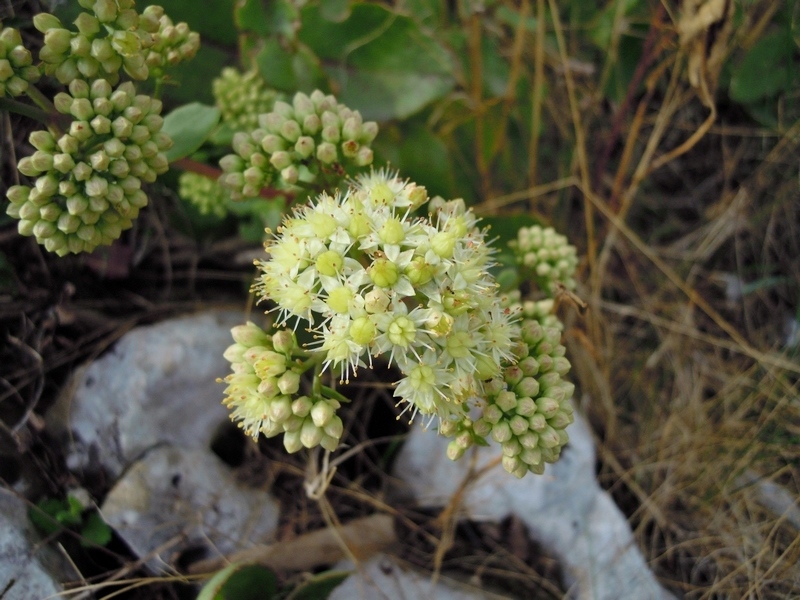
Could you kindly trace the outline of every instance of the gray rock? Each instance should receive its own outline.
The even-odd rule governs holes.
[[[472,600],[483,600],[488,597],[486,593],[462,584],[443,579],[433,584],[430,577],[402,567],[390,556],[381,554],[373,557],[355,567],[348,560],[338,564],[333,568],[344,570],[354,570],[353,574],[330,593],[329,600],[376,600],[401,599]]]
[[[179,553],[188,548],[207,551],[206,555],[212,557],[230,554],[255,542],[263,542],[272,537],[278,522],[279,506],[266,492],[248,487],[237,481],[231,469],[215,456],[203,450],[186,450],[169,447],[160,447],[150,451],[139,461],[129,468],[107,496],[101,508],[102,515],[139,557],[153,554],[147,565],[155,570],[173,564]]]
[[[64,560],[52,548],[45,546],[28,519],[26,504],[9,490],[0,487],[0,597],[4,600],[28,600],[46,598],[60,594],[63,590],[60,581],[78,578],[68,570]]]
[[[565,571],[566,583],[575,598],[590,600],[615,600],[619,598],[653,599],[671,597],[657,582],[636,545],[627,520],[608,495],[597,484],[594,471],[595,455],[592,437],[585,422],[576,413],[576,422],[569,428],[570,444],[564,448],[560,461],[548,466],[542,476],[529,474],[520,481],[506,473],[499,464],[468,485],[462,500],[462,509],[471,519],[499,521],[513,513],[526,523],[532,536],[561,561]],[[394,473],[406,482],[419,503],[424,506],[445,506],[471,472],[472,457],[468,454],[458,461],[450,461],[445,454],[447,439],[415,427],[404,445]],[[501,456],[499,446],[476,447],[475,472]]]
[[[123,337],[111,350],[77,374],[73,395],[62,398],[61,407],[48,415],[48,423],[68,440],[67,463],[72,470],[103,468],[114,478],[143,453],[159,444],[167,443],[184,448],[208,448],[216,428],[228,419],[228,411],[221,403],[224,387],[214,381],[228,373],[229,365],[221,355],[232,342],[230,328],[245,321],[243,313],[217,312],[200,314],[135,329]]]

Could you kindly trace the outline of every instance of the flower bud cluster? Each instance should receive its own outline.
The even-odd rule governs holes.
[[[521,340],[514,345],[517,362],[505,367],[501,376],[485,383],[486,402],[478,419],[448,425],[443,433],[454,436],[448,447],[448,456],[456,460],[475,442],[490,437],[501,445],[503,454],[502,463],[505,470],[521,478],[529,471],[540,474],[544,471],[544,464],[555,462],[568,439],[565,429],[574,420],[571,399],[575,385],[562,379],[570,368],[564,346],[560,344],[560,329],[546,328],[534,319],[522,319]]]
[[[236,421],[246,434],[256,439],[260,433],[270,438],[284,433],[283,443],[288,452],[295,452],[303,448],[312,448],[319,445],[332,452],[337,446],[343,431],[343,422],[336,412],[340,405],[336,400],[299,395],[301,369],[293,357],[298,344],[291,330],[281,330],[270,336],[253,322],[232,328],[234,343],[224,353],[225,358],[231,362],[232,372],[222,380],[227,386],[223,403],[231,410],[231,420]]]
[[[148,31],[152,28],[151,22],[158,20],[158,30],[152,33],[153,43],[146,51],[145,63],[151,73],[157,76],[162,75],[165,68],[193,58],[200,48],[200,37],[197,32],[191,31],[187,23],[181,22],[176,25],[164,12],[163,7],[152,5],[145,8],[140,20],[140,27],[146,27]]]
[[[280,323],[295,318],[306,321],[317,340],[313,350],[324,353],[324,361],[343,381],[380,355],[397,366],[403,375],[393,393],[413,416],[420,414],[430,422],[462,419],[476,399],[484,395],[484,381],[501,375],[503,362],[513,359],[511,347],[519,332],[514,311],[500,307],[496,284],[489,270],[493,265],[489,247],[473,213],[465,208],[463,200],[433,202],[433,212],[427,217],[412,217],[410,213],[428,200],[425,188],[380,170],[358,178],[343,195],[320,195],[313,203],[297,208],[265,246],[270,258],[259,263],[262,273],[254,291],[278,305]]]
[[[199,46],[199,36],[189,30],[185,23],[174,26],[160,6],[150,5],[140,15],[134,7],[134,0],[78,0],[81,7],[93,12],[82,12],[74,22],[77,31],[68,30],[53,14],[41,13],[34,17],[34,26],[44,34],[44,44],[38,57],[45,65],[45,73],[54,76],[63,84],[67,85],[75,79],[92,80],[102,78],[114,85],[119,82],[121,68],[134,80],[144,80],[149,77],[151,68],[158,70],[169,64],[174,64],[195,54]]]
[[[2,26],[0,21],[0,98],[7,96],[19,96],[25,93],[29,84],[38,81],[40,74],[38,68],[32,65],[32,56],[29,50],[24,47],[20,34],[16,29]]]
[[[249,132],[237,132],[233,139],[234,154],[226,155],[220,162],[223,172],[219,182],[229,189],[234,200],[258,196],[261,189],[279,177],[282,182],[292,185],[297,182],[304,166],[315,176],[320,169],[333,169],[337,165],[351,164],[360,167],[370,165],[374,159],[370,145],[378,131],[377,123],[370,121],[364,122],[359,112],[338,103],[334,97],[316,90],[309,96],[299,92],[294,97],[291,104],[280,101],[275,102],[272,112],[258,115],[259,128]]]
[[[224,217],[227,213],[226,206],[230,198],[229,193],[219,185],[217,181],[206,176],[187,171],[182,173],[179,178],[179,194],[181,198],[193,204],[202,215],[211,214],[220,218]]]
[[[575,288],[576,283],[573,277],[578,263],[576,248],[568,243],[566,236],[559,234],[551,227],[544,228],[538,225],[519,229],[518,238],[510,243],[516,255],[518,263],[532,270],[541,288],[553,294],[556,284],[560,283],[570,290]]]
[[[77,78],[69,85],[69,93],[58,93],[54,100],[57,111],[73,118],[67,133],[57,137],[46,131],[32,132],[30,142],[36,149],[33,155],[20,160],[17,167],[24,175],[37,179],[33,187],[17,185],[9,188],[7,214],[19,220],[18,229],[22,235],[33,235],[48,250],[61,255],[90,251],[99,245],[111,244],[132,222],[149,200],[141,188],[143,182],[150,182],[167,170],[168,164],[164,151],[173,145],[170,137],[162,132],[161,102],[145,95],[136,95],[132,82],[123,83],[115,91],[104,79],[97,79],[90,85]]]
[[[223,122],[230,124],[235,131],[251,131],[259,128],[258,115],[271,112],[275,103],[279,98],[279,94],[268,86],[257,70],[252,70],[243,74],[235,68],[227,67],[222,70],[219,78],[213,79],[212,90],[217,105],[221,112]]]

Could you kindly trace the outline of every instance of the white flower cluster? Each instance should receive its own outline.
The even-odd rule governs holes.
[[[333,369],[344,380],[382,354],[404,374],[394,393],[412,414],[445,421],[459,421],[484,394],[484,382],[501,374],[503,362],[513,361],[512,346],[520,334],[514,311],[502,307],[496,294],[497,286],[489,271],[492,264],[491,252],[472,212],[459,200],[446,202],[438,198],[431,202],[429,217],[415,217],[410,214],[428,200],[425,188],[382,170],[357,178],[346,193],[333,196],[323,194],[285,220],[274,239],[267,242],[268,259],[259,263],[262,273],[255,289],[263,298],[273,300],[279,308],[279,324],[294,318],[306,321],[318,340],[314,350],[325,352],[325,367]]]

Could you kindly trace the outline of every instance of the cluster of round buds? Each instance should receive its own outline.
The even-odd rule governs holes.
[[[119,81],[121,68],[134,80],[146,80],[150,74],[150,66],[161,67],[166,62],[171,63],[193,56],[199,43],[196,33],[193,37],[184,23],[174,28],[160,6],[148,6],[140,15],[134,7],[134,0],[79,0],[80,5],[94,14],[82,12],[74,22],[78,32],[67,30],[56,16],[45,12],[34,16],[34,26],[44,34],[44,45],[40,51],[40,59],[45,65],[45,73],[53,75],[64,85],[78,78],[90,80],[98,78],[105,79],[114,85]]]
[[[162,131],[161,102],[145,95],[136,95],[132,82],[123,83],[115,90],[103,79],[96,80],[90,85],[77,78],[69,85],[69,93],[58,93],[53,101],[57,110],[73,119],[67,133],[57,137],[46,131],[32,132],[30,142],[36,149],[33,155],[19,160],[18,168],[24,175],[37,178],[34,186],[12,186],[8,192],[8,215],[19,219],[18,230],[23,235],[33,235],[47,249],[60,255],[90,251],[99,245],[112,243],[132,222],[149,200],[141,188],[143,182],[150,182],[167,170],[168,162],[163,152],[173,144],[171,138]]]
[[[205,215],[211,214],[221,218],[227,214],[227,204],[230,199],[229,193],[219,185],[217,181],[202,175],[187,171],[182,173],[179,178],[179,196],[196,207],[200,214]]]
[[[32,57],[30,51],[24,47],[19,32],[13,28],[4,28],[0,21],[0,98],[7,96],[18,96],[25,93],[30,83],[35,83],[39,78],[40,74],[38,68],[32,65]]]
[[[505,367],[500,377],[494,378],[485,384],[486,400],[479,418],[473,422],[466,417],[463,422],[447,422],[442,429],[443,434],[455,437],[448,446],[448,456],[455,461],[474,443],[490,437],[501,445],[503,454],[502,463],[505,470],[521,478],[529,471],[539,474],[543,473],[545,463],[555,462],[568,439],[566,428],[573,420],[573,408],[570,402],[575,385],[562,379],[571,367],[565,356],[565,348],[560,343],[560,329],[543,327],[536,319],[524,319],[521,328],[521,340],[514,345],[517,363]]]
[[[219,382],[227,383],[224,404],[233,411],[230,416],[246,434],[256,439],[260,433],[270,438],[283,433],[284,446],[288,452],[295,452],[303,448],[312,448],[319,445],[330,451],[335,450],[343,431],[343,422],[335,412],[340,406],[339,401],[302,395],[295,397],[300,391],[301,366],[293,356],[298,347],[293,333],[287,328],[269,336],[253,322],[232,328],[234,343],[223,354],[232,366],[232,373]]]
[[[213,79],[212,90],[217,105],[221,112],[223,122],[228,124],[236,131],[251,131],[259,128],[258,115],[272,111],[279,94],[268,86],[257,70],[253,70],[243,73],[232,67],[227,67],[222,70],[219,78]]]
[[[175,25],[160,6],[151,5],[143,12],[141,22],[147,21],[149,30],[151,20],[158,19],[158,30],[153,33],[153,43],[146,52],[145,63],[149,69],[157,74],[161,74],[165,67],[175,65],[185,60],[189,60],[195,56],[200,46],[200,37],[198,33],[190,30],[187,23],[182,22]]]
[[[520,290],[513,290],[506,295],[504,305],[519,311],[522,318],[535,320],[541,325],[546,328],[554,328],[563,331],[564,325],[554,313],[555,300],[552,298],[546,298],[539,300],[522,300]]]
[[[266,246],[270,258],[259,263],[262,274],[254,290],[278,304],[280,322],[295,318],[306,321],[317,340],[312,350],[323,353],[325,369],[329,367],[344,381],[379,355],[398,367],[403,376],[393,392],[413,418],[420,413],[428,422],[458,418],[483,394],[484,381],[500,375],[503,362],[514,359],[510,349],[518,334],[514,311],[501,307],[492,275],[491,251],[476,218],[461,200],[432,202],[433,210],[428,217],[411,217],[411,213],[428,200],[425,188],[381,171],[359,177],[345,194],[320,195],[314,202],[296,209]]]
[[[518,263],[532,270],[541,288],[545,291],[551,293],[555,290],[555,286],[560,283],[568,289],[574,289],[576,284],[574,276],[578,261],[576,248],[568,243],[566,236],[559,234],[551,227],[544,228],[538,225],[520,229],[516,240],[512,241],[510,245],[515,252]]]
[[[226,156],[219,162],[224,172],[219,181],[231,191],[233,199],[256,197],[262,188],[272,182],[277,173],[285,184],[293,185],[299,180],[301,166],[306,166],[313,175],[321,169],[331,169],[348,164],[363,167],[372,163],[373,155],[370,145],[378,131],[377,123],[370,121],[364,122],[359,112],[338,103],[334,97],[316,90],[309,96],[298,92],[290,103],[276,101],[272,111],[258,116],[259,128],[249,132],[237,132],[233,139],[234,154]]]

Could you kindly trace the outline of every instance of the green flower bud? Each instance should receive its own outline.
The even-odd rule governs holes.
[[[344,428],[342,419],[337,415],[333,415],[330,420],[323,428],[326,435],[336,440],[340,440]]]
[[[517,385],[514,389],[520,397],[529,397],[534,398],[539,394],[540,386],[539,382],[534,377],[524,377]]]
[[[275,333],[272,338],[273,347],[278,352],[280,352],[288,356],[293,352],[296,347],[296,340],[292,331],[287,329],[285,329]]]
[[[502,420],[492,426],[491,436],[493,440],[499,443],[504,443],[511,439],[512,435],[512,432],[508,423],[508,422]]]
[[[317,146],[316,155],[317,159],[326,164],[331,164],[337,160],[337,152],[336,147],[333,143],[323,142]]]
[[[359,317],[352,321],[350,328],[349,333],[354,342],[362,346],[368,346],[375,339],[376,331],[376,327],[368,317]]]
[[[530,429],[536,432],[542,432],[547,425],[545,417],[542,414],[538,413],[528,418]]]
[[[309,136],[313,136],[317,134],[320,130],[322,125],[319,116],[315,114],[311,114],[303,118],[303,127],[302,125],[303,132]]]
[[[390,298],[386,292],[380,289],[373,289],[365,295],[365,310],[371,314],[379,314],[385,312],[390,302]]]
[[[533,399],[529,397],[520,397],[517,401],[516,413],[527,418],[531,416],[537,412],[537,406]]]
[[[33,23],[35,28],[42,33],[47,33],[50,29],[62,28],[62,25],[59,19],[53,15],[48,13],[39,13],[33,17]]]
[[[473,423],[473,431],[478,437],[482,438],[486,438],[491,432],[492,427],[492,423],[483,418],[480,418]]]
[[[283,151],[278,151],[271,155],[270,162],[276,169],[280,170],[285,168],[291,165],[291,158],[288,152]]]
[[[278,380],[278,387],[282,394],[289,395],[296,393],[299,389],[300,375],[293,371],[285,371]]]
[[[335,415],[335,411],[329,402],[325,400],[319,400],[311,410],[311,418],[316,427],[325,427]]]
[[[291,165],[281,170],[281,178],[288,184],[293,185],[298,181],[299,177],[299,173],[298,169],[293,165]]]
[[[309,397],[305,396],[301,396],[292,403],[292,410],[295,415],[299,417],[304,418],[309,414],[311,409],[314,405],[314,403]]]
[[[462,447],[454,440],[447,445],[446,454],[449,459],[454,461],[460,459],[465,453],[466,449]]]
[[[503,412],[500,407],[495,404],[490,404],[486,406],[483,412],[482,418],[493,425],[497,424],[503,416]]]
[[[344,262],[342,256],[337,252],[333,250],[329,250],[320,254],[315,261],[315,266],[320,274],[330,277],[335,277],[342,269]]]
[[[529,427],[529,423],[527,419],[520,415],[516,415],[509,420],[509,426],[514,435],[518,436],[522,435],[528,431]]]
[[[518,440],[513,438],[508,441],[502,444],[502,452],[504,456],[511,457],[519,455],[522,451],[522,447]]]
[[[323,430],[310,419],[306,419],[302,425],[300,438],[303,446],[307,448],[312,448],[320,444],[324,434]],[[313,408],[312,410],[312,417],[313,415]]]
[[[293,415],[291,398],[290,400],[289,396],[284,395],[274,399],[273,399],[269,406],[269,413],[270,419],[277,423],[282,423],[288,420]]]
[[[289,453],[293,453],[298,451],[303,448],[303,444],[301,440],[301,432],[298,428],[298,430],[285,433],[283,439],[284,446],[285,450]]]
[[[363,167],[372,164],[373,160],[373,153],[372,149],[366,146],[361,146],[355,155],[354,160],[355,165],[359,167]]]
[[[67,52],[70,48],[72,36],[71,32],[65,29],[56,27],[48,29],[44,37],[44,44],[49,47],[51,51],[57,54],[62,54]]]
[[[81,35],[89,38],[95,36],[100,30],[100,23],[96,17],[87,13],[80,13],[74,22],[75,25]]]
[[[302,136],[297,139],[294,147],[295,151],[304,159],[307,158],[313,154],[315,148],[315,144],[313,138],[306,136]]]
[[[400,275],[397,266],[392,262],[385,258],[377,258],[367,270],[369,277],[376,286],[383,288],[391,288],[399,279]]]
[[[495,399],[497,406],[505,412],[509,412],[517,408],[517,396],[512,392],[508,391],[504,391],[499,393]]]

